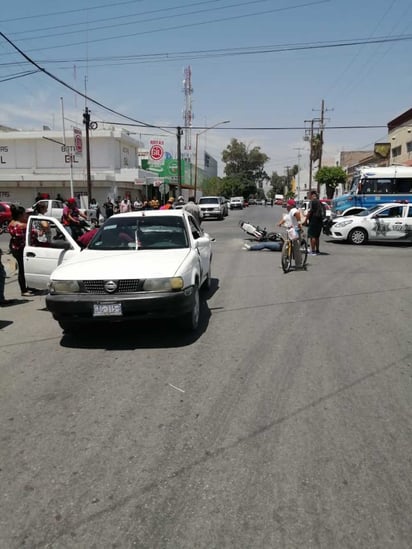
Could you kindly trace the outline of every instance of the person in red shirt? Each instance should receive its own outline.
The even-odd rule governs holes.
[[[30,296],[34,294],[28,289],[25,278],[24,269],[23,251],[24,251],[27,222],[28,216],[24,207],[12,204],[11,208],[12,220],[8,227],[8,231],[11,237],[10,244],[10,250],[18,265],[18,281],[22,297],[23,296]]]
[[[76,239],[81,236],[82,232],[80,224],[80,217],[87,219],[87,216],[80,212],[75,198],[69,198],[66,205],[63,210],[62,222],[68,232]]]
[[[77,239],[77,241],[80,245],[82,248],[86,248],[96,233],[98,232],[99,228],[95,228],[88,231],[87,231]]]

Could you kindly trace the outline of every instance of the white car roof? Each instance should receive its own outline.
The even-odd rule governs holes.
[[[112,215],[109,219],[128,217],[157,217],[161,216],[172,217],[186,217],[190,214],[184,209],[173,209],[163,210],[157,209],[159,210],[141,210],[130,212],[116,214]]]

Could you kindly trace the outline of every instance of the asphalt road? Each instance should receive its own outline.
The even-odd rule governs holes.
[[[0,309],[0,548],[237,548],[337,548],[406,549],[412,546],[412,306],[411,247],[370,245],[361,248],[322,240],[321,256],[310,258],[307,272],[282,273],[279,252],[242,252],[243,235],[237,224],[242,217],[271,227],[283,209],[258,206],[232,213],[223,221],[204,222],[214,237],[214,286],[205,303],[201,328],[195,336],[184,335],[172,322],[155,322],[85,333],[76,337],[65,336],[46,310],[43,296],[21,299],[14,306]],[[6,297],[18,297],[16,279],[7,280]]]

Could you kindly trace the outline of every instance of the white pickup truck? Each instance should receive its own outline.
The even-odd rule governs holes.
[[[32,207],[34,211],[39,204],[47,204],[47,210],[44,215],[58,219],[60,221],[63,214],[64,204],[62,201],[53,199],[42,199],[35,203]],[[92,209],[80,209],[81,212],[86,214],[89,221],[94,222],[96,221],[96,211]],[[105,220],[100,215],[101,219],[97,220],[100,223]]]

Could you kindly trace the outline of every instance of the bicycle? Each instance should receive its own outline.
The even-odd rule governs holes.
[[[287,235],[284,241],[284,245],[281,254],[281,262],[282,268],[285,274],[289,272],[292,268],[293,263],[295,258],[294,257],[293,240],[290,239],[288,231],[287,230]],[[300,248],[302,260],[302,268],[306,268],[307,257],[308,253],[308,245],[301,230],[300,243]]]

